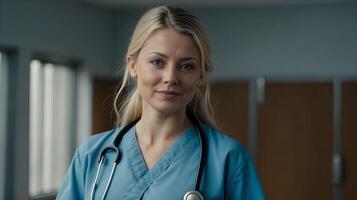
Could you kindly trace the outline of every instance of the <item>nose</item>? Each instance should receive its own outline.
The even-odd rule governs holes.
[[[178,85],[179,83],[179,77],[178,72],[175,66],[173,65],[169,65],[171,66],[166,67],[165,71],[164,69],[163,81],[165,84],[174,85]]]

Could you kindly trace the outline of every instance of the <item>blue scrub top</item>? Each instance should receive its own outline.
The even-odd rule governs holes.
[[[117,166],[110,186],[105,199],[145,200],[162,199],[181,200],[186,192],[194,190],[195,184],[195,179],[200,158],[200,143],[198,135],[195,128],[190,128],[166,151],[149,171],[146,165],[137,140],[134,125],[124,136],[119,146],[122,158]],[[200,190],[208,200],[219,199],[246,200],[264,200],[265,196],[260,182],[251,159],[240,143],[207,125],[202,125],[208,144],[207,161],[201,183]],[[92,136],[85,141],[76,151],[73,159],[62,186],[56,198],[68,200],[75,199],[89,199],[98,166],[98,160],[101,150],[112,143],[115,137],[119,133],[120,128]],[[105,159],[94,199],[100,199],[108,182],[115,154],[109,151],[105,154]]]

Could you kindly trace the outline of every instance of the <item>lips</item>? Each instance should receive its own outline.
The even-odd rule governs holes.
[[[163,90],[161,91],[157,91],[161,94],[171,96],[176,96],[180,95],[180,93],[173,91],[167,90]]]

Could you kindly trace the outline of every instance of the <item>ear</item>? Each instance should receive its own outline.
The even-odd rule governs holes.
[[[129,70],[129,72],[131,76],[131,77],[136,78],[137,74],[135,62],[134,58],[132,56],[128,56],[127,58],[127,62],[128,66],[127,66]]]

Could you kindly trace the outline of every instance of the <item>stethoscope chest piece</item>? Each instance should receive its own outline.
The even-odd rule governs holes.
[[[202,194],[198,191],[188,191],[190,192],[186,192],[183,198],[183,200],[204,200],[204,198]]]

